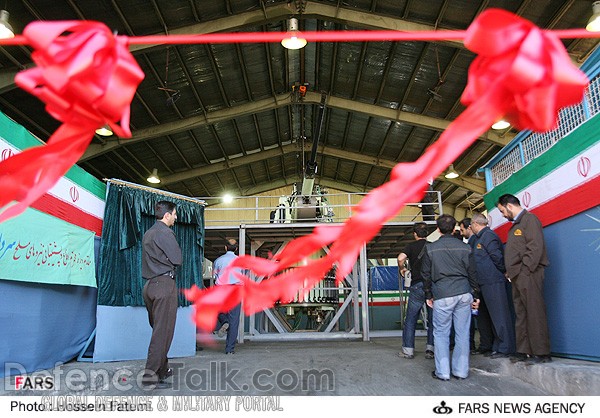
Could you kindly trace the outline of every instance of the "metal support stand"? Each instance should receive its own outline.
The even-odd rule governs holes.
[[[241,256],[245,254],[245,248],[246,248],[245,244],[246,240],[246,229],[244,224],[241,224],[239,229],[238,242],[238,254]],[[239,317],[239,326],[238,330],[237,343],[242,344],[244,343],[244,338],[245,316],[243,313],[243,302],[242,300],[241,313]]]
[[[369,313],[368,290],[367,266],[366,245],[363,244],[361,249],[359,258],[360,264],[360,270],[362,310],[362,321],[363,341],[370,341],[369,332]]]

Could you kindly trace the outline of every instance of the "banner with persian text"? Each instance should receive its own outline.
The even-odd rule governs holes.
[[[34,209],[27,209],[22,215],[0,224],[0,279],[41,283],[76,285],[96,287],[94,253],[94,233],[83,228],[78,227]]]

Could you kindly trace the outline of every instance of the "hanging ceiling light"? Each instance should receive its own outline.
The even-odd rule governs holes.
[[[459,176],[458,172],[455,171],[453,164],[451,164],[448,169],[444,176],[445,178],[452,179],[458,178]]]
[[[5,10],[0,10],[0,39],[4,39],[13,38],[14,36],[14,32],[12,26],[8,23],[9,13]]]
[[[491,128],[495,130],[502,130],[507,128],[510,127],[510,123],[502,119],[492,125]]]
[[[157,184],[161,182],[161,181],[158,176],[157,170],[158,169],[154,168],[152,174],[147,179],[148,182],[150,183]]]
[[[95,130],[95,133],[101,136],[111,136],[114,134],[110,127],[107,125]]]
[[[285,38],[281,42],[282,46],[288,49],[300,49],[304,47],[307,43],[306,39],[303,38],[301,33],[298,29],[298,22],[297,18],[290,18],[288,21],[288,30]]]
[[[590,31],[591,32],[596,32],[600,31],[600,1],[595,1],[592,5],[592,11],[593,13],[589,20],[587,25],[586,26],[586,30]]]
[[[232,202],[233,202],[233,196],[231,194],[227,193],[223,195],[222,199],[223,203],[228,204]]]

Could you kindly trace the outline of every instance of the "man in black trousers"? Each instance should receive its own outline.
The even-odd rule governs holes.
[[[488,227],[488,220],[484,215],[475,213],[472,219],[471,228],[476,239],[473,251],[476,264],[478,281],[482,298],[485,302],[486,309],[491,321],[493,335],[492,352],[490,356],[493,359],[497,358],[508,357],[515,352],[515,334],[505,282],[506,283],[503,245],[498,235]]]
[[[156,223],[143,235],[142,276],[146,281],[143,291],[143,297],[148,312],[149,322],[152,329],[152,335],[149,346],[145,371],[142,381],[142,385],[160,388],[168,388],[172,385],[164,381],[174,373],[169,367],[167,355],[174,335],[178,302],[177,298],[178,292],[175,279],[175,270],[182,262],[182,253],[171,228],[177,219],[176,208],[174,203],[167,201],[159,201],[155,207]]]

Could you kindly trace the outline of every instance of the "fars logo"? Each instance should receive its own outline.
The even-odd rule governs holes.
[[[40,375],[34,376],[23,376],[19,375],[15,377],[15,390],[52,390],[54,387],[53,377]]]

